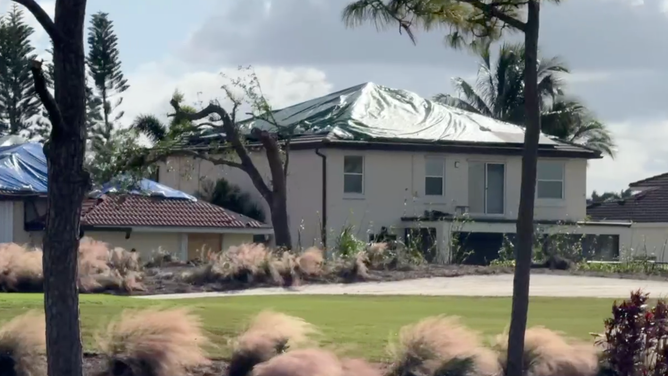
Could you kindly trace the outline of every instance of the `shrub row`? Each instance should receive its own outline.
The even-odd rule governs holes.
[[[494,376],[504,374],[507,336],[503,334],[486,343],[479,334],[462,325],[458,318],[442,316],[430,317],[404,327],[388,343],[388,364],[384,368],[361,359],[347,356],[340,349],[320,347],[321,334],[316,327],[302,319],[271,311],[264,311],[253,318],[245,329],[230,341],[232,353],[227,370],[228,376],[446,376]],[[654,307],[647,306],[647,296],[637,291],[631,299],[613,307],[613,315],[605,324],[605,331],[595,343],[570,339],[557,332],[541,327],[528,328],[525,339],[525,375],[529,376],[666,375],[666,305],[662,300]],[[212,346],[203,329],[200,318],[185,308],[126,311],[108,325],[107,330],[97,335],[98,346],[105,361],[105,374],[117,376],[169,376],[183,374],[210,363],[206,350]],[[45,321],[43,315],[31,311],[12,320],[0,327],[0,375],[45,375]]]

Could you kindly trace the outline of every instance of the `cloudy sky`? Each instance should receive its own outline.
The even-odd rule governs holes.
[[[253,64],[271,104],[277,108],[367,81],[413,91],[425,97],[452,90],[451,77],[474,77],[477,69],[476,58],[467,52],[450,50],[442,43],[443,33],[419,33],[417,47],[395,29],[378,32],[373,26],[347,30],[340,21],[341,10],[349,0],[168,0],[89,0],[88,13],[108,12],[115,23],[125,72],[131,86],[124,96],[125,122],[142,113],[166,114],[170,94],[178,87],[192,101],[203,101],[222,96],[220,87],[224,82],[219,73],[235,74],[237,66]],[[541,24],[540,48],[543,55],[560,56],[571,69],[568,92],[581,98],[612,130],[618,144],[617,158],[592,161],[589,166],[588,190],[621,190],[629,182],[668,171],[668,154],[664,145],[668,140],[668,64],[668,0],[564,0],[560,6],[544,6]],[[40,30],[33,39],[41,51],[47,46],[47,38]],[[39,1],[47,11],[53,15],[54,1]],[[0,0],[0,10],[6,9],[10,0]]]

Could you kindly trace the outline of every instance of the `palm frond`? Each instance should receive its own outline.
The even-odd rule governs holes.
[[[572,98],[558,97],[549,108],[545,109],[542,115],[542,130],[546,133],[566,141],[582,145],[591,149],[596,150],[613,158],[615,155],[615,142],[609,129],[601,122],[595,119],[592,113],[580,102],[576,99]]]
[[[462,99],[454,97],[448,94],[438,94],[433,97],[433,100],[439,103],[471,112],[480,114],[479,110],[466,101]]]
[[[168,130],[166,126],[158,119],[152,115],[139,115],[134,121],[132,127],[139,133],[144,135],[148,138],[153,142],[157,142],[162,141],[166,138]]]
[[[410,38],[415,44],[415,37],[408,22],[404,21],[405,13],[402,11],[405,6],[401,1],[392,1],[387,4],[380,0],[358,0],[347,5],[342,12],[342,19],[346,27],[356,27],[361,26],[367,23],[371,23],[375,26],[377,30],[384,30],[391,26],[398,26],[400,31],[405,30]],[[409,4],[409,1],[404,2]]]
[[[485,101],[473,87],[472,85],[462,78],[453,78],[453,86],[455,87],[455,91],[462,97],[461,99],[477,110],[476,112],[486,116],[495,117],[490,107]]]

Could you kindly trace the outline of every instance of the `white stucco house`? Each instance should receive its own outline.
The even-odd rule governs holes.
[[[475,254],[469,262],[484,263],[495,257],[505,233],[511,235],[515,232],[521,177],[521,157],[524,133],[522,128],[427,100],[409,92],[367,83],[276,111],[273,116],[281,124],[303,124],[301,134],[292,137],[288,178],[288,201],[290,224],[294,246],[326,245],[332,247],[343,227],[353,226],[358,237],[366,241],[385,231],[401,239],[420,230],[438,258],[444,262],[451,260],[452,240],[464,233]],[[618,252],[617,239],[628,223],[586,223],[587,160],[601,157],[599,153],[577,145],[565,143],[541,135],[540,144],[535,219],[548,231],[563,231],[566,226],[570,232],[603,235],[607,237],[604,253],[612,255]],[[268,212],[268,207],[243,171],[229,167],[214,166],[210,162],[188,157],[173,157],[160,167],[159,182],[188,193],[200,190],[204,180],[224,178],[246,190]],[[269,171],[263,152],[254,152],[252,156],[258,168],[269,181]],[[192,147],[203,147],[220,134],[209,134],[193,140]],[[261,122],[253,122],[244,127],[268,127]],[[469,219],[464,224],[460,219],[465,213]]]

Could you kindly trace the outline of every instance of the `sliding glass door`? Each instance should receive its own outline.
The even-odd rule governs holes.
[[[469,191],[469,212],[477,214],[504,214],[505,206],[505,165],[499,163],[469,162],[469,175],[468,179]]]

